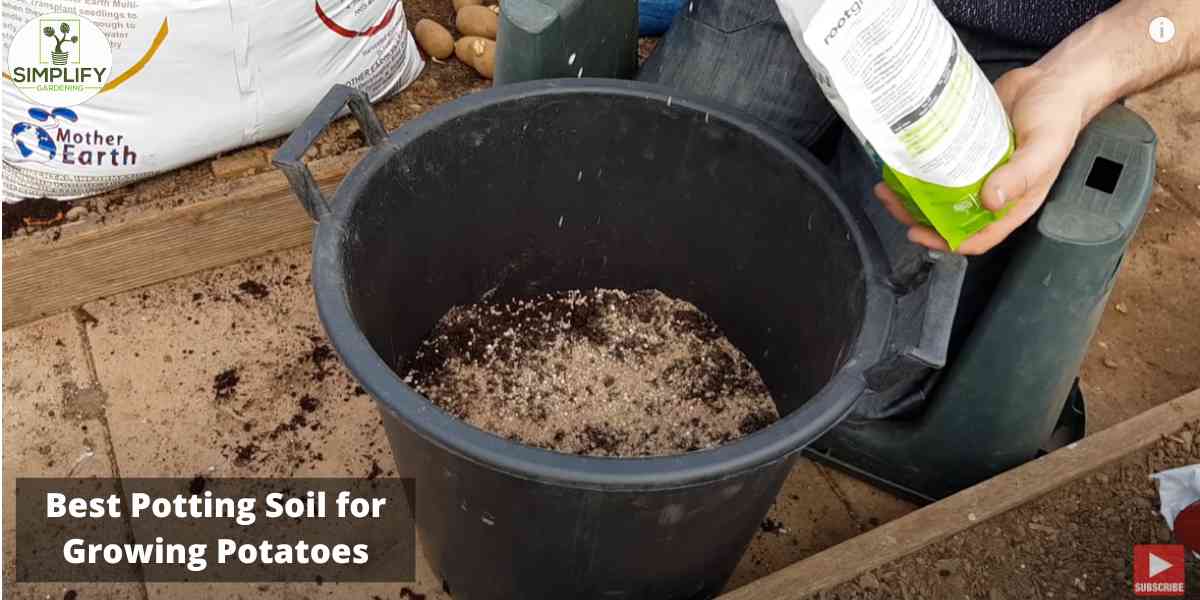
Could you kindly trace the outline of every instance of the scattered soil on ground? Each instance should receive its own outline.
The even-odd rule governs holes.
[[[598,456],[644,456],[674,454],[714,447],[766,427],[779,418],[766,386],[749,362],[695,306],[654,291],[591,290],[554,293],[535,298],[455,307],[441,320],[419,349],[399,366],[407,382],[451,414],[485,430],[526,444],[568,453]]]
[[[219,401],[231,398],[236,392],[236,387],[240,379],[237,368],[230,368],[221,372],[214,376],[214,380],[213,387],[215,399]]]
[[[1151,447],[1082,480],[1070,483],[1041,499],[858,578],[821,595],[822,600],[857,600],[893,598],[1068,599],[1133,598],[1132,563],[1134,545],[1177,543],[1159,512],[1157,488],[1150,474],[1200,461],[1200,425],[1193,423]],[[1193,595],[1200,591],[1200,566],[1192,558],[1187,575]]]
[[[239,284],[238,288],[243,293],[255,299],[261,300],[269,296],[270,292],[268,287],[257,281],[253,280],[246,280]]]

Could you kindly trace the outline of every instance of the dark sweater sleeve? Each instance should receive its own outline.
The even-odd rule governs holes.
[[[951,23],[957,26],[994,35],[1007,40],[1024,44],[1043,47],[1053,46],[1075,30],[1100,13],[1116,4],[1119,0],[934,0]]]

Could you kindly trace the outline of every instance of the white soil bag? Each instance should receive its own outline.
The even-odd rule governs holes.
[[[112,49],[112,71],[101,92],[79,105],[62,107],[34,104],[15,87],[8,61],[10,44],[19,27],[46,11],[43,0],[4,0],[3,54],[5,61],[3,124],[4,199],[8,202],[28,197],[71,199],[100,193],[225,151],[285,134],[295,128],[332,85],[343,83],[362,89],[375,101],[408,86],[425,66],[407,28],[402,0],[57,0],[54,10],[86,16],[105,34]]]

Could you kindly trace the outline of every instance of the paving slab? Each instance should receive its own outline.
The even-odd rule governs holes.
[[[784,484],[774,504],[726,587],[727,591],[734,589],[857,535],[860,531],[845,502],[830,485],[817,464],[802,457]]]
[[[916,504],[900,498],[878,487],[831,467],[818,465],[826,480],[846,505],[851,517],[860,533],[864,533],[885,523],[905,515],[919,508]]]
[[[4,598],[65,598],[73,590],[80,598],[137,598],[141,592],[139,583],[68,584],[56,583],[17,583],[13,582],[15,554],[15,480],[19,477],[51,477],[108,478],[114,476],[103,418],[107,398],[92,378],[78,324],[71,314],[62,314],[5,332],[3,338],[3,464],[4,501],[3,534],[5,541]]]
[[[374,403],[341,365],[318,323],[309,283],[307,251],[298,250],[267,257],[85,305],[84,310],[96,320],[87,329],[101,386],[110,398],[108,412],[117,462],[124,477],[385,477],[394,474],[394,463]],[[444,597],[422,558],[418,560],[418,582],[401,584],[311,583],[233,584],[149,583],[149,597],[262,598],[398,598],[406,588],[431,599]]]

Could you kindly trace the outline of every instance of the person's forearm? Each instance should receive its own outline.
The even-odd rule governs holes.
[[[1200,0],[1124,0],[1116,6],[1097,17],[1071,35],[1034,65],[1047,76],[1058,77],[1078,89],[1087,102],[1081,127],[1107,106],[1126,96],[1150,87],[1158,82],[1188,70],[1200,67]],[[1156,17],[1167,17],[1175,23],[1176,36],[1168,43],[1157,43],[1150,38],[1150,24]]]

